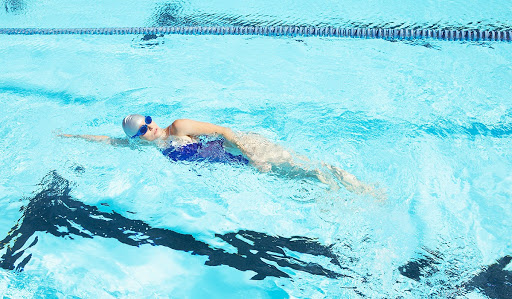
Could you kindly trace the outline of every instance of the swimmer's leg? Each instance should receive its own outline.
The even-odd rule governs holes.
[[[368,194],[372,195],[374,188],[365,184],[360,181],[353,175],[337,167],[323,163],[319,168],[317,163],[312,161],[307,157],[286,149],[279,145],[273,143],[259,134],[249,133],[231,134],[226,139],[231,143],[237,147],[249,160],[251,165],[258,169],[261,172],[273,172],[285,175],[289,175],[293,174],[293,177],[310,177],[318,179],[322,183],[327,184],[332,192],[340,189],[340,184],[350,191],[359,194]]]

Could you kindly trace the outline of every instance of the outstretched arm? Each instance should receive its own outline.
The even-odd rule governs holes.
[[[57,135],[60,137],[74,138],[78,138],[83,139],[89,141],[93,141],[112,145],[117,146],[128,146],[129,144],[128,140],[126,139],[116,138],[112,138],[108,136],[100,135],[82,135],[62,134]]]

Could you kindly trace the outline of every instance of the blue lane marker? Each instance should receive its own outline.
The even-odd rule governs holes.
[[[100,35],[163,34],[200,35],[251,35],[274,36],[295,36],[343,37],[372,39],[401,40],[428,39],[432,39],[452,41],[499,41],[512,42],[512,31],[459,30],[421,29],[396,29],[374,28],[354,28],[328,27],[298,26],[168,26],[166,27],[123,27],[101,28],[0,28],[0,34],[9,35],[67,35],[71,34],[90,35]]]

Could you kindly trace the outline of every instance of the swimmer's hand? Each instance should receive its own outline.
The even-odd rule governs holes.
[[[375,198],[382,203],[383,203],[388,199],[388,195],[385,189],[377,188],[379,189],[375,189],[374,193],[371,195]]]

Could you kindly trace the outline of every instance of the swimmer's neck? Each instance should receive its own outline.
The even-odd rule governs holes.
[[[161,134],[163,135],[159,138],[165,140],[169,138],[171,136],[170,129],[171,131],[171,126],[168,126],[168,127],[164,129],[164,134]]]

